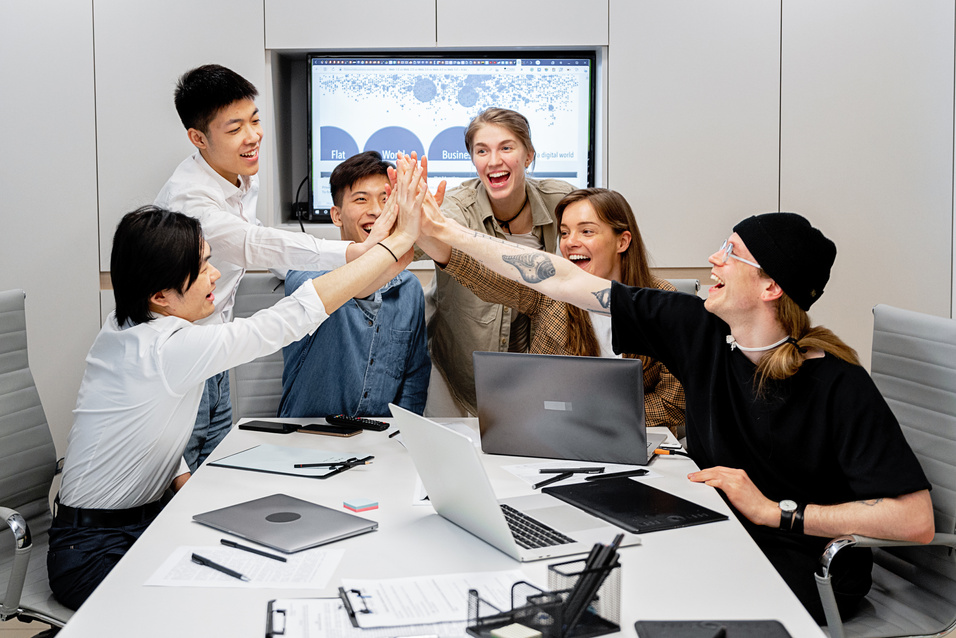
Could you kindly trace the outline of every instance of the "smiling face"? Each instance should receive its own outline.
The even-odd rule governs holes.
[[[708,261],[712,264],[711,279],[717,283],[709,289],[705,306],[708,310],[730,324],[732,318],[748,313],[763,304],[761,297],[771,280],[761,275],[762,271],[753,265],[731,257],[725,257],[725,250],[719,250],[710,256]],[[753,262],[757,262],[737,233],[733,233],[727,241],[733,244],[733,253],[738,257]]]
[[[360,179],[344,190],[341,206],[333,206],[330,212],[333,223],[340,228],[341,239],[362,243],[368,236],[372,226],[381,213],[387,198],[388,179],[386,175],[371,175]]]
[[[152,296],[150,305],[153,312],[160,314],[174,316],[193,322],[211,315],[214,310],[214,291],[216,287],[215,282],[220,278],[220,272],[210,262],[211,250],[209,245],[204,239],[202,260],[197,278],[184,292],[168,289]]]
[[[631,241],[631,233],[625,230],[619,234],[607,223],[601,220],[591,204],[586,198],[569,204],[563,211],[560,228],[560,248],[562,255],[580,268],[596,276],[617,281],[621,280],[621,254],[626,251]]]
[[[513,201],[518,205],[525,199],[525,170],[532,162],[534,154],[524,146],[510,130],[497,124],[483,124],[474,135],[471,156],[479,177],[484,185],[493,204],[497,202],[503,203]]]
[[[238,175],[255,175],[259,169],[259,151],[263,133],[258,109],[252,99],[243,99],[235,102],[221,109],[209,125],[206,133],[193,128],[188,129],[189,139],[200,151],[207,162],[218,174],[231,183],[239,185]]]

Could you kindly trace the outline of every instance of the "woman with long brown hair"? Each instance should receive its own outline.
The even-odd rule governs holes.
[[[675,290],[667,281],[652,276],[647,261],[646,250],[632,211],[624,197],[615,191],[599,188],[589,188],[572,191],[557,204],[555,212],[559,226],[559,245],[562,255],[581,269],[600,277],[635,286]],[[436,262],[445,264],[443,270],[486,302],[502,304],[528,316],[531,322],[531,336],[529,349],[530,353],[614,357],[610,336],[610,317],[555,300],[497,274],[465,254],[446,246],[446,250],[431,255]],[[682,435],[684,420],[684,395],[680,384],[661,363],[648,357],[626,354],[630,358],[642,358],[644,366],[646,421],[648,426],[668,426],[675,434]]]

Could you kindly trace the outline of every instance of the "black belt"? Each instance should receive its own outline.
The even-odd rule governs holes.
[[[61,504],[57,495],[55,502],[55,515],[54,520],[57,525],[67,527],[80,527],[109,528],[124,527],[152,521],[156,517],[163,507],[161,502],[157,501],[129,509],[86,509],[74,508]]]

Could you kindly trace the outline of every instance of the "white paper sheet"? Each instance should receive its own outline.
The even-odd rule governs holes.
[[[455,621],[467,621],[469,589],[476,589],[482,599],[503,610],[511,610],[511,587],[515,582],[524,580],[524,575],[518,570],[465,573],[379,580],[343,579],[342,587],[347,593],[361,627],[384,627]],[[370,613],[360,613],[366,606]]]
[[[236,587],[255,588],[259,587],[282,588],[325,588],[344,555],[344,550],[316,548],[291,554],[282,554],[288,562],[281,562],[244,551],[222,546],[180,546],[146,582],[147,586],[191,587]],[[251,580],[246,582],[205,566],[191,562],[193,552],[246,576]]]

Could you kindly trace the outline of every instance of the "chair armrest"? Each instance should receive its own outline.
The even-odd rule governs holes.
[[[850,535],[834,538],[827,545],[820,559],[821,567],[820,573],[814,575],[821,598],[831,638],[846,638],[842,622],[835,600],[830,575],[830,565],[840,550],[849,547],[918,547],[941,546],[956,548],[956,534],[936,533],[931,541],[927,543],[922,543],[873,538],[859,535]]]
[[[4,597],[0,602],[0,622],[18,615],[21,596],[24,584],[32,546],[32,539],[29,528],[24,518],[16,511],[9,508],[0,507],[0,518],[13,532],[14,541],[16,546],[9,580]]]

